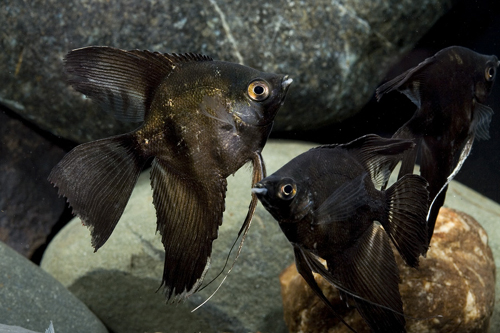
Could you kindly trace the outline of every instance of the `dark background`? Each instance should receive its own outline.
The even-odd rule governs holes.
[[[388,72],[386,80],[391,79],[406,70],[416,65],[439,50],[449,46],[456,45],[467,47],[479,53],[490,55],[494,54],[500,57],[500,12],[497,1],[486,0],[474,1],[467,0],[460,3],[438,21],[432,29],[422,38],[411,52]],[[350,141],[365,134],[374,133],[388,138],[411,117],[416,108],[403,94],[393,93],[389,98],[385,98],[377,103],[374,97],[357,115],[341,123],[310,132],[272,133],[270,137],[312,141],[320,143],[342,143]],[[472,151],[459,173],[455,179],[488,197],[500,203],[500,96],[500,78],[497,74],[496,82],[487,103],[495,112],[490,127],[490,139],[486,141],[475,140]]]

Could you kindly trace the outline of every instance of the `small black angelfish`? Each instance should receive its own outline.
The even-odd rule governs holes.
[[[354,305],[371,328],[377,332],[401,332],[405,330],[402,302],[398,287],[399,275],[393,252],[390,244],[391,240],[407,264],[413,267],[418,267],[419,256],[427,252],[427,235],[426,216],[428,205],[427,181],[418,175],[406,175],[385,191],[376,190],[375,185],[382,185],[389,177],[389,167],[400,159],[403,152],[415,146],[411,140],[384,139],[374,135],[368,135],[346,144],[320,146],[298,156],[271,175],[256,184],[252,190],[264,206],[279,223],[282,230],[293,246],[298,271],[314,291],[329,307],[333,308],[315,281],[312,272],[318,273],[340,290],[342,299]],[[327,269],[318,261],[317,256],[326,259]]]
[[[261,153],[272,127],[276,113],[284,101],[291,80],[287,76],[261,72],[238,64],[213,60],[207,56],[192,54],[165,54],[138,50],[126,51],[108,47],[87,47],[69,52],[65,59],[65,67],[73,87],[111,111],[118,119],[143,123],[136,131],[79,145],[66,155],[50,174],[49,179],[68,200],[74,211],[91,230],[92,244],[97,251],[111,235],[123,212],[139,175],[148,160],[152,159],[151,181],[157,218],[157,229],[161,234],[165,252],[165,263],[162,282],[167,300],[180,300],[194,293],[200,286],[209,265],[213,241],[217,238],[225,207],[226,178],[250,160],[253,164],[253,185],[266,175]],[[258,199],[253,195],[243,230],[247,232]]]
[[[408,151],[404,156],[398,178],[413,171],[418,151],[421,155],[420,173],[429,183],[429,194],[430,206],[428,214],[428,238],[430,243],[439,209],[444,203],[448,184],[457,174],[471,150],[474,138],[489,140],[489,127],[493,111],[485,103],[494,83],[497,69],[500,64],[496,56],[486,56],[463,47],[453,46],[442,50],[413,68],[380,86],[376,91],[378,101],[385,94],[394,90],[402,92],[417,106],[417,110],[411,119],[394,134],[393,138],[414,139],[418,146],[416,150]]]

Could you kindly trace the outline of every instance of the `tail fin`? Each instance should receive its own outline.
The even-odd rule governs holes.
[[[417,267],[420,254],[425,255],[428,248],[428,241],[426,217],[428,208],[428,198],[427,181],[422,177],[414,174],[404,176],[389,188],[385,191],[386,195],[386,216],[385,221],[380,221],[404,260],[410,267]]]
[[[66,197],[75,214],[81,218],[84,224],[90,228],[92,237],[92,245],[96,251],[105,243],[114,229],[124,210],[141,170],[148,159],[141,154],[133,135],[129,133],[83,144],[78,146],[71,151],[54,167],[47,179],[59,188],[59,194]]]

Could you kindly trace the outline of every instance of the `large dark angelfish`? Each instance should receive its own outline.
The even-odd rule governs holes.
[[[316,294],[333,310],[333,307],[315,281],[313,272],[318,273],[338,289],[343,299],[349,304],[353,303],[370,328],[377,332],[405,332],[405,319],[398,286],[399,275],[391,244],[391,240],[406,263],[412,267],[418,267],[419,257],[427,252],[427,228],[426,217],[428,206],[427,180],[417,175],[406,175],[383,192],[375,188],[386,182],[390,174],[389,168],[400,160],[403,153],[416,145],[410,140],[384,139],[374,135],[367,135],[347,144],[320,146],[298,156],[274,173],[257,183],[252,190],[264,206],[278,222],[282,230],[293,246],[297,269]],[[326,259],[327,269],[322,265],[317,257]]]
[[[413,68],[380,86],[376,91],[377,99],[394,90],[402,92],[417,106],[417,110],[411,119],[394,134],[394,138],[414,139],[418,146],[418,150],[408,151],[404,156],[398,178],[413,171],[418,151],[421,155],[421,175],[428,180],[430,206],[428,215],[429,237],[430,242],[439,210],[444,202],[448,184],[457,174],[471,150],[474,139],[489,139],[489,126],[493,112],[485,103],[494,83],[497,69],[500,64],[496,56],[486,56],[463,47],[453,46],[442,50]]]
[[[180,300],[191,295],[199,288],[210,263],[212,243],[217,237],[225,208],[226,178],[250,160],[253,164],[253,185],[266,175],[261,153],[272,127],[275,116],[283,102],[291,81],[287,76],[261,72],[238,64],[213,60],[206,56],[194,54],[164,54],[140,50],[126,51],[108,47],[88,47],[69,52],[65,59],[65,69],[71,77],[70,82],[75,89],[91,98],[113,113],[120,120],[144,123],[133,132],[79,145],[65,156],[51,172],[49,179],[68,200],[74,211],[91,230],[92,244],[96,251],[108,240],[124,210],[140,172],[148,160],[152,159],[151,181],[157,218],[157,229],[161,234],[165,252],[165,264],[162,282],[167,300]],[[248,214],[242,230],[247,231],[258,199],[253,194]]]

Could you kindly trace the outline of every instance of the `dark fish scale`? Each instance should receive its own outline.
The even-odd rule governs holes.
[[[214,61],[209,57],[197,54],[163,54],[137,50],[125,51],[108,47],[89,47],[69,52],[65,59],[65,67],[70,77],[69,81],[76,90],[90,97],[112,112],[118,119],[144,122],[137,130],[130,133],[83,144],[68,153],[49,175],[49,179],[68,200],[74,211],[91,230],[92,244],[96,250],[103,245],[110,236],[123,212],[140,172],[148,160],[152,159],[151,183],[153,190],[153,201],[157,214],[157,229],[160,233],[165,250],[165,264],[162,282],[168,300],[180,300],[193,294],[200,286],[209,264],[213,240],[217,238],[217,231],[222,222],[227,177],[249,161],[254,165],[252,183],[259,181],[265,173],[261,153],[270,132],[275,115],[283,102],[291,80],[285,76],[262,72],[243,66],[226,62]],[[253,100],[248,91],[249,84],[255,80],[267,85],[270,95],[260,101]],[[249,211],[241,229],[246,235],[257,201],[256,195],[252,195]],[[214,114],[203,114],[203,110]]]

